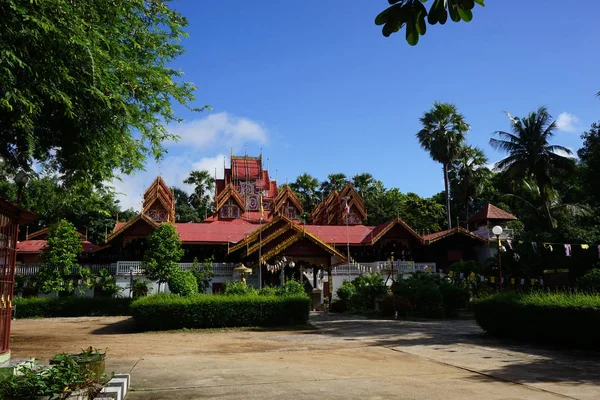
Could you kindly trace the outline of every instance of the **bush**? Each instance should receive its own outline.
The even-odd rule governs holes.
[[[169,290],[174,294],[182,296],[189,296],[198,293],[198,287],[196,279],[192,272],[188,271],[183,271],[179,270],[179,271],[172,273],[169,277],[168,282]]]
[[[289,280],[284,283],[284,284],[282,288],[280,289],[281,295],[285,296],[292,295],[302,295],[307,296],[306,290],[305,289],[303,285],[299,282],[295,280]]]
[[[600,293],[600,269],[596,268],[587,272],[578,282],[578,287],[586,291]]]
[[[403,297],[395,295],[386,295],[382,302],[382,315],[389,317],[394,317],[396,311],[398,314],[398,316],[403,317],[407,316],[412,310],[412,306],[411,302],[407,299]]]
[[[101,269],[96,277],[96,282],[95,286],[98,292],[97,295],[104,297],[111,297],[119,294],[123,290],[122,287],[118,286],[116,282],[116,278],[111,272],[104,268]]]
[[[331,305],[329,311],[335,313],[343,313],[347,311],[348,310],[347,303],[347,302],[340,300],[333,300]]]
[[[265,286],[258,291],[258,295],[263,296],[276,296],[280,294],[280,292],[279,288],[277,288],[270,286]]]
[[[412,304],[416,313],[421,315],[430,317],[435,316],[440,316],[442,308],[442,295],[439,284],[439,279],[434,276],[421,272],[412,273],[409,278],[397,281],[393,287],[393,293],[409,300]]]
[[[308,321],[310,300],[307,296],[251,296],[243,295],[215,296],[198,294],[188,297],[182,297],[173,295],[159,294],[138,299],[132,303],[131,308],[138,329],[146,331],[153,330],[163,330],[189,328],[207,328],[253,326],[276,326],[304,324]]]
[[[354,286],[357,292],[351,296],[348,304],[350,309],[357,311],[373,310],[376,306],[376,301],[382,298],[386,292],[386,288],[383,283],[381,275],[377,273],[365,274],[356,278],[351,282]]]
[[[442,303],[445,317],[453,317],[458,316],[458,311],[467,308],[470,298],[470,294],[468,281],[464,282],[458,281],[459,282],[446,281],[442,280],[440,283],[440,292],[442,296]]]
[[[336,293],[338,298],[343,302],[348,302],[352,295],[356,294],[356,288],[354,284],[350,281],[344,281],[341,286],[337,289]]]
[[[147,296],[149,294],[151,285],[152,283],[151,281],[147,281],[139,278],[137,278],[133,280],[133,285],[129,288],[132,292],[133,298],[135,299],[139,297]]]
[[[489,334],[494,335],[534,341],[555,343],[586,347],[600,348],[597,338],[597,333],[600,329],[600,295],[596,294],[576,293],[564,293],[534,292],[525,294],[499,294],[483,299],[474,301],[473,306],[477,323]]]
[[[258,292],[256,290],[253,286],[248,286],[245,282],[239,281],[233,281],[227,283],[224,291],[224,295],[229,296],[235,296],[254,295]]]
[[[93,298],[77,298],[73,297],[59,298],[37,298],[15,298],[14,303],[16,307],[16,318],[35,318],[70,317],[93,316],[120,316],[131,315],[129,307],[131,300],[126,298],[105,298],[101,297]]]

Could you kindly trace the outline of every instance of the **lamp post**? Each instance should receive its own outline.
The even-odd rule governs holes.
[[[21,205],[22,195],[23,190],[29,180],[29,175],[23,171],[21,169],[16,175],[14,179],[15,182],[17,186],[17,201],[18,205]]]
[[[495,226],[492,228],[492,232],[495,236],[496,234],[497,242],[497,252],[499,271],[500,289],[502,292],[503,285],[502,276],[501,255],[501,248],[500,235],[502,234],[503,230],[501,226]]]

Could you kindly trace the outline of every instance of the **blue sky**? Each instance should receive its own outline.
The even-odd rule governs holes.
[[[198,87],[197,105],[211,104],[213,111],[194,114],[181,110],[186,122],[171,129],[182,137],[180,143],[167,145],[169,152],[159,167],[150,161],[146,170],[115,184],[124,206],[139,209],[140,196],[159,171],[170,185],[179,185],[192,168],[205,168],[222,174],[223,158],[233,146],[234,153],[256,155],[262,149],[274,178],[276,169],[280,184],[306,171],[322,180],[328,173],[342,172],[349,176],[368,171],[387,186],[428,196],[443,190],[441,167],[420,149],[414,135],[420,130],[418,119],[436,100],[455,103],[471,126],[468,142],[483,148],[492,163],[503,157],[487,144],[492,132],[510,128],[503,109],[519,117],[544,104],[561,125],[554,141],[575,150],[581,146],[580,134],[600,118],[600,100],[593,95],[600,90],[597,73],[600,56],[595,45],[600,37],[595,15],[600,14],[600,2],[588,0],[567,3],[557,0],[487,0],[486,8],[476,7],[473,22],[431,26],[415,48],[404,41],[404,30],[386,39],[372,20],[389,4],[385,0],[219,1],[176,0],[172,5],[189,19],[189,38],[184,41],[186,54],[174,63]]]

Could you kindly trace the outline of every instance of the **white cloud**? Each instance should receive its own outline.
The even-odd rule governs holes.
[[[172,125],[168,127],[169,132],[180,137],[179,141],[173,144],[178,146],[182,145],[199,149],[204,149],[217,147],[231,147],[238,150],[245,144],[252,142],[263,144],[267,144],[267,133],[265,128],[260,124],[247,118],[233,116],[226,112],[221,112],[209,115],[205,118],[193,120],[177,125]]]
[[[213,177],[216,169],[216,178],[221,180],[224,176],[224,168],[226,161],[226,157],[224,154],[220,154],[214,157],[207,157],[203,158],[196,162],[192,163],[192,170],[207,170]]]
[[[577,132],[580,121],[578,117],[570,113],[566,112],[561,112],[557,118],[556,123],[557,129],[562,131],[569,132]]]

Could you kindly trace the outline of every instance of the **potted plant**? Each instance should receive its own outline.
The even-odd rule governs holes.
[[[101,352],[97,349],[93,349],[90,345],[90,347],[77,354],[68,355],[66,354],[59,354],[50,360],[50,365],[55,365],[61,363],[65,358],[69,358],[75,361],[79,366],[82,371],[91,374],[91,378],[98,382],[101,380],[105,372],[105,359],[106,353]]]

